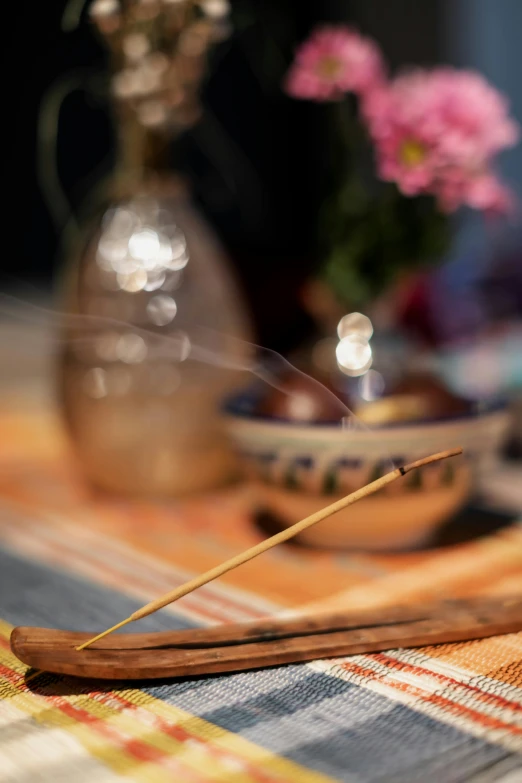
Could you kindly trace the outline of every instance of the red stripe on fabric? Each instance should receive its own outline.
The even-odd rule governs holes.
[[[129,583],[126,577],[106,563],[101,564],[99,561],[82,553],[82,562],[88,565],[94,566],[104,574],[108,574],[116,579],[116,585],[113,581],[103,582],[114,589],[122,591],[128,588]],[[195,601],[188,598],[184,603],[186,608],[212,620],[227,620],[229,616],[210,611],[204,608],[200,608],[199,601]],[[151,585],[142,579],[133,576],[132,581],[133,586],[141,587],[145,594],[151,592]],[[64,555],[71,556],[71,550],[63,547],[53,541],[52,548]],[[63,567],[63,561],[59,560],[58,564]],[[82,575],[89,577],[86,573]],[[173,590],[176,586],[177,585],[173,585]]]
[[[460,704],[436,694],[432,694],[423,690],[419,687],[407,683],[385,682],[389,687],[416,697],[423,702],[432,704],[461,717],[466,717],[474,722],[491,729],[498,729],[516,735],[522,735],[522,729],[503,722]],[[371,669],[352,663],[344,663],[340,666],[346,671],[351,671],[371,681],[377,681],[384,682],[389,674],[378,673]]]
[[[162,759],[171,758],[170,754],[155,748],[140,740],[123,738],[118,731],[104,720],[67,701],[64,696],[36,693],[38,697],[51,704],[72,719],[90,727],[122,749],[138,761],[161,763]],[[204,746],[208,755],[220,761],[232,758],[239,761],[251,778],[258,783],[281,783],[281,776],[264,772],[253,766],[249,760],[238,755],[231,751],[224,751],[208,743],[178,724],[173,724],[153,713],[154,725],[149,728],[156,733],[160,733],[182,743],[191,740]],[[86,695],[101,704],[113,705],[118,703],[125,711],[132,712],[138,710],[140,706],[126,699],[116,691],[94,691]],[[0,672],[11,684],[20,686],[24,684],[23,676],[8,667],[0,665]],[[189,770],[191,783],[207,783],[208,779],[197,776]],[[189,780],[186,773],[186,767],[182,766],[184,778]]]
[[[84,563],[95,567],[100,570],[103,574],[109,574],[116,578],[117,584],[110,582],[107,583],[116,589],[125,590],[128,586],[128,581],[127,577],[104,562],[103,564],[98,560],[82,552],[80,557]],[[210,610],[205,607],[204,603],[198,600],[190,599],[188,596],[184,598],[184,605],[187,609],[211,620],[218,620],[222,622],[229,619],[229,615]],[[72,550],[55,541],[44,540],[44,543],[51,547],[56,552],[70,557],[71,553],[78,554],[76,550]],[[238,608],[243,612],[252,612],[251,607],[241,605],[233,601],[229,601],[220,597],[217,602],[226,607],[229,602],[231,609]],[[146,594],[151,592],[151,585],[141,578],[133,576],[131,585],[141,587]],[[184,583],[180,581],[176,584],[172,584],[172,589]],[[253,613],[260,617],[264,616],[263,613],[256,614],[255,609]],[[58,565],[63,566],[63,561],[60,560]],[[212,595],[213,603],[216,599]]]
[[[219,748],[209,744],[186,729],[178,724],[172,724],[160,716],[155,715],[155,722],[160,730],[172,738],[182,742],[193,739],[205,745],[206,750],[212,755],[219,759],[225,759],[231,756],[231,752],[227,751],[223,751]],[[282,780],[280,776],[275,777],[269,773],[265,773],[252,765],[248,759],[238,757],[234,754],[234,758],[239,758],[245,769],[252,778],[259,783],[275,783]],[[119,693],[115,692],[110,696],[116,701],[120,702],[123,706],[138,709],[140,705],[136,705],[126,699]]]
[[[197,736],[181,726],[171,723],[157,715],[154,715],[154,727],[166,735],[181,742],[189,740],[194,740],[205,745],[207,752],[218,759],[225,759],[231,756],[238,759],[253,779],[259,783],[275,783],[281,780],[280,776],[275,777],[269,773],[265,773],[252,765],[249,761],[228,751],[222,751],[218,748],[206,743]],[[125,710],[136,711],[140,706],[124,698],[120,693],[113,691],[92,691],[91,694],[98,703],[120,704]],[[80,722],[89,724],[98,730],[99,719],[64,701],[64,708],[59,707],[64,713]],[[11,684],[18,685],[24,684],[23,675],[10,668],[0,664],[0,671]],[[63,697],[38,693],[38,696],[55,704],[57,699],[63,700]],[[0,636],[0,643],[4,648],[9,648],[7,641]],[[118,744],[122,744],[118,738]],[[139,747],[135,751],[140,752]],[[144,758],[140,760],[148,760]]]
[[[518,702],[512,701],[500,695],[483,691],[477,686],[462,682],[445,674],[438,672],[434,672],[419,665],[399,660],[385,654],[376,654],[375,658],[389,665],[393,668],[402,669],[434,678],[439,682],[454,686],[470,692],[478,696],[480,700],[486,702],[517,711],[522,711],[522,702]]]
[[[13,669],[0,664],[0,675],[3,675],[8,682],[13,684],[20,683],[23,681],[24,674],[21,674]]]
[[[170,754],[149,744],[144,740],[124,737],[125,731],[112,726],[105,719],[101,719],[68,701],[62,696],[37,693],[35,695],[77,723],[88,726],[106,740],[129,755],[133,759],[141,763],[160,763],[165,759],[171,759],[186,780],[190,783],[208,783],[208,778],[200,776],[181,762],[174,760]],[[23,676],[4,666],[0,665],[0,672],[12,685],[24,685]],[[113,699],[114,693],[108,692],[104,697],[95,700],[103,704],[106,700]]]

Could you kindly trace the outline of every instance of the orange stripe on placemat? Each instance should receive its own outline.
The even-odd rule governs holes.
[[[422,652],[435,666],[448,665],[495,680],[508,686],[522,688],[522,633],[493,637],[483,640],[478,640],[472,643],[459,643],[424,647]]]
[[[245,510],[240,519],[235,519],[233,528],[224,517],[221,525],[207,526],[203,544],[192,535],[184,503],[178,514],[178,525],[172,528],[166,513],[160,514],[164,518],[158,531],[158,536],[152,535],[139,512],[131,507],[118,512],[118,521],[114,519],[115,509],[108,503],[88,503],[85,498],[68,506],[50,504],[48,498],[40,498],[40,502],[22,493],[13,494],[7,486],[2,488],[2,506],[37,521],[33,526],[35,536],[39,536],[39,528],[63,534],[76,545],[82,546],[76,530],[87,531],[98,538],[98,546],[109,540],[124,544],[135,552],[193,573],[198,573],[214,566],[217,560],[223,559],[260,540],[260,536]],[[334,557],[325,554],[304,550],[285,554],[285,568],[279,568],[279,554],[267,554],[265,559],[252,562],[238,573],[233,572],[223,577],[223,586],[246,593],[245,600],[239,594],[237,599],[242,608],[249,605],[265,614],[264,608],[256,605],[256,600],[290,606],[334,593],[347,584],[360,584],[382,570],[375,565],[358,567],[359,556],[351,556],[348,568]],[[22,554],[27,553],[32,538],[27,534],[32,527],[29,520],[21,518],[13,528],[16,532],[16,545]],[[272,569],[272,577],[267,583],[266,576],[267,567]],[[302,577],[312,571],[316,578],[310,580]],[[77,564],[81,564],[81,549]],[[163,539],[159,545],[157,538]]]
[[[128,579],[116,568],[104,561],[103,565],[96,558],[89,556],[84,550],[81,554],[81,561],[76,563],[74,574],[85,573],[85,565],[89,574],[93,571],[98,575],[102,576],[101,582],[115,589],[129,594],[130,587],[133,593],[148,597],[155,594],[150,582],[133,574],[132,580]],[[228,615],[221,611],[212,611],[199,600],[187,599],[184,604],[185,608],[208,620],[222,622],[229,619]],[[52,546],[53,563],[69,571],[71,548],[61,545],[56,540],[51,543],[45,542],[48,546]],[[71,551],[76,554],[75,550]]]
[[[522,711],[522,702],[510,700],[503,696],[497,694],[485,692],[478,687],[461,681],[430,669],[426,669],[416,664],[412,664],[395,658],[384,653],[379,653],[374,656],[375,659],[383,663],[386,667],[422,676],[426,676],[435,680],[442,685],[465,691],[471,694],[480,701],[492,706],[509,709],[516,711]]]
[[[210,619],[222,621],[230,618],[230,610],[238,610],[244,613],[248,610],[248,614],[254,617],[263,617],[264,613],[248,603],[248,597],[242,602],[228,595],[223,595],[210,588],[212,604],[216,606],[213,610],[208,608],[208,602],[202,601],[200,597],[195,597],[186,596],[183,600],[186,608]],[[156,591],[156,582],[161,581],[162,587],[157,589],[165,589],[165,584],[163,580],[157,580],[155,572],[151,570],[152,579],[140,575],[133,569],[130,583],[126,572],[113,566],[109,558],[104,558],[102,563],[95,555],[87,554],[80,541],[81,560],[98,570],[102,567],[104,575],[115,577],[116,581],[116,587],[125,588],[130,584],[141,589],[142,594],[151,595]],[[139,567],[143,567],[142,559],[136,551],[132,553],[133,557],[129,557],[126,546],[117,541],[111,540],[112,550],[120,562],[127,565],[127,570],[132,569],[137,558]],[[53,537],[52,542],[47,539],[47,543],[66,557],[70,557],[71,549],[64,546],[57,538]],[[182,576],[172,575],[168,586],[172,589],[186,581],[193,576],[193,572],[188,572]],[[100,539],[98,535],[96,546],[100,547]],[[168,568],[169,564],[163,561],[163,567]],[[109,543],[105,537],[103,544]],[[209,587],[204,592],[209,595]],[[225,612],[220,610],[224,606]]]
[[[170,753],[156,748],[146,742],[135,739],[127,739],[107,721],[78,706],[71,703],[63,696],[41,692],[36,694],[73,721],[88,725],[103,737],[117,745],[137,761],[160,763],[169,757]],[[171,724],[158,716],[154,716],[153,731],[163,734],[179,743],[201,743],[200,739],[181,725]],[[113,707],[117,704],[124,710],[129,710],[139,718],[141,708],[132,701],[123,697],[115,690],[93,692],[92,701],[99,705]],[[272,783],[281,779],[258,769],[243,759],[241,763],[251,779],[257,783]],[[13,686],[22,687],[25,683],[22,674],[0,663],[0,676]],[[230,758],[230,753],[221,751],[220,748],[205,743],[205,752],[217,762],[227,762]],[[192,775],[189,780],[203,781],[203,778]],[[188,782],[190,770],[184,770]],[[148,722],[143,726],[150,728]],[[57,676],[57,680],[63,679]],[[117,714],[119,710],[113,710]]]
[[[127,593],[149,598],[183,583],[192,577],[193,573],[148,555],[143,555],[129,547],[126,543],[97,534],[94,541],[92,532],[69,528],[66,543],[60,530],[63,519],[45,514],[44,523],[39,525],[25,519],[18,507],[13,513],[18,514],[17,525],[10,522],[3,524],[3,538],[8,546],[26,557],[31,557],[69,571],[73,554],[75,563],[74,574],[85,574],[91,579]],[[226,621],[262,617],[274,611],[274,607],[256,595],[220,584],[205,587],[197,594],[183,598],[183,611],[211,621]]]
[[[89,682],[85,681],[86,692],[78,694],[46,694],[44,683],[39,691],[37,679],[28,690],[23,678],[26,668],[9,652],[6,637],[10,627],[0,621],[0,675],[11,690],[6,698],[12,698],[14,705],[45,726],[58,726],[74,734],[89,754],[120,774],[126,774],[143,782],[157,778],[142,777],[141,765],[153,764],[161,782],[173,780],[163,774],[175,772],[191,783],[205,783],[232,778],[239,783],[333,783],[328,776],[304,768],[215,725],[159,700],[137,689],[97,691],[88,692]],[[69,689],[71,682],[80,683],[73,678],[57,677],[52,687],[57,691]],[[183,748],[183,758],[177,761],[179,748]]]
[[[44,734],[47,728],[58,728],[73,735],[83,747],[87,757],[91,756],[115,772],[140,781],[151,780],[167,783],[171,780],[170,773],[174,771],[170,762],[166,770],[162,763],[169,758],[162,752],[156,752],[154,745],[133,739],[125,740],[115,734],[110,725],[92,721],[79,720],[77,715],[71,715],[48,697],[42,697],[29,691],[20,690],[19,681],[11,686],[13,691],[10,695],[17,709],[29,715],[41,726]],[[190,783],[209,783],[214,776],[206,774],[197,774],[183,763],[175,760],[175,771]],[[23,759],[20,759],[20,774],[24,771]],[[154,770],[151,776],[150,764],[154,764]],[[25,697],[25,701],[19,701]]]
[[[32,694],[48,703],[73,722],[87,725],[103,738],[123,750],[135,761],[160,764],[169,758],[172,753],[157,748],[150,744],[151,736],[148,741],[135,738],[127,738],[106,719],[101,718],[70,702],[63,696],[41,692],[34,693],[31,689]],[[181,726],[170,724],[156,716],[152,727],[147,723],[139,724],[152,735],[162,734],[179,743],[200,743],[201,740]],[[115,704],[139,717],[139,707],[113,690],[104,692],[93,692],[92,701],[94,706],[107,706],[113,709],[116,716],[119,711],[113,708]],[[281,779],[263,772],[242,760],[241,764],[248,773],[251,780],[257,783],[273,783]],[[0,663],[0,675],[13,687],[24,687],[23,675]],[[206,753],[213,758],[215,762],[227,762],[230,758],[230,754],[205,743],[204,748]],[[184,779],[193,783],[204,783],[209,779],[194,775],[193,771],[182,764]],[[48,715],[48,721],[53,724],[52,716]],[[63,679],[57,676],[58,681]]]
[[[393,680],[388,664],[387,657],[376,654],[373,658],[385,665],[388,671],[384,672],[378,672],[356,661],[348,661],[340,664],[343,670],[360,676],[368,681],[381,682],[392,689],[405,693],[416,698],[424,703],[428,703],[440,708],[445,712],[449,712],[459,717],[469,719],[485,728],[501,730],[516,736],[522,736],[522,729],[460,704],[442,696],[425,690],[419,685]],[[422,673],[429,676],[433,673],[421,669]]]
[[[110,724],[80,707],[69,702],[65,698],[52,694],[38,693],[34,694],[33,688],[37,687],[36,683],[29,689],[32,694],[43,699],[73,721],[78,723],[87,724],[105,738],[116,744],[126,751],[131,757],[141,762],[159,762],[165,754],[141,741],[134,739],[128,740],[121,736],[119,732],[115,732]],[[12,685],[24,686],[25,682],[18,673],[0,664],[0,674]],[[103,705],[103,699],[95,699]],[[48,721],[52,723],[51,715]]]
[[[37,693],[36,697],[51,705],[54,710],[70,720],[72,725],[79,724],[98,734],[102,740],[110,743],[110,748],[121,752],[139,764],[154,764],[167,769],[171,767],[173,747],[159,748],[155,743],[166,744],[160,739],[173,740],[177,746],[185,746],[188,752],[198,755],[198,749],[206,756],[202,762],[204,777],[181,760],[176,761],[177,770],[188,783],[205,783],[216,778],[222,780],[227,771],[238,781],[261,783],[280,783],[284,780],[299,783],[306,780],[327,783],[327,777],[299,768],[293,774],[289,772],[282,778],[280,774],[265,772],[243,756],[232,755],[230,751],[214,747],[200,737],[186,730],[182,726],[170,725],[156,716],[152,727],[148,723],[139,723],[140,730],[147,732],[143,738],[126,738],[126,726],[122,729],[111,724],[111,718],[101,719],[81,708],[68,702],[65,697]],[[91,699],[97,706],[118,704],[132,713],[121,717],[128,719],[139,718],[139,707],[131,701],[121,698],[116,692],[110,691]],[[0,665],[0,673],[18,690],[21,681],[19,674]],[[52,712],[47,711],[45,722],[50,725],[57,725]],[[115,771],[123,771],[115,766]],[[263,751],[262,756],[268,755]]]
[[[455,677],[459,682],[472,678],[480,678],[480,685],[496,683],[504,694],[513,694],[513,698],[522,704],[522,633],[492,637],[466,642],[448,643],[423,647],[415,651],[415,663],[427,671]],[[413,663],[399,651],[391,654],[395,659]]]
[[[109,723],[70,703],[63,697],[38,693],[34,694],[31,690],[31,694],[49,704],[65,717],[70,719],[71,723],[87,726],[90,730],[95,732],[113,748],[117,748],[137,764],[151,763],[160,765],[170,757],[170,753],[155,747],[147,741],[134,738],[128,738]],[[178,772],[183,773],[183,779],[190,783],[208,783],[209,778],[196,773],[179,761],[177,762]],[[25,684],[17,673],[0,664],[0,674],[13,686],[19,688]],[[115,693],[109,690],[104,696],[92,700],[101,705],[114,700]],[[51,725],[55,724],[52,713],[48,713],[45,723]],[[149,727],[144,726],[145,731]]]
[[[494,703],[498,706],[516,710],[522,710],[522,701],[513,701],[501,695],[484,691],[477,686],[464,682],[438,671],[400,660],[384,653],[380,653],[373,656],[376,660],[384,661],[389,667],[416,673],[422,676],[427,676],[442,684],[464,689],[479,696],[482,701],[487,702]],[[421,648],[420,652],[427,655],[426,648]],[[474,672],[469,672],[470,676],[474,676]]]
[[[154,726],[170,737],[180,742],[190,741],[191,742],[198,741],[193,733],[189,731],[182,725],[170,723],[156,715]],[[250,764],[245,764],[245,768],[256,783],[270,783],[274,780],[273,776],[265,774],[262,770],[257,769]],[[118,702],[125,708],[133,708],[140,711],[141,707],[126,699],[117,692],[112,692],[111,697],[111,701]],[[227,754],[222,752],[219,748],[208,745],[206,745],[206,750],[215,758],[222,761],[227,758]]]
[[[522,528],[517,527],[490,537],[427,557],[420,562],[382,576],[369,583],[343,590],[325,599],[314,601],[298,608],[300,612],[342,611],[348,607],[352,609],[369,609],[403,603],[415,603],[428,602],[442,598],[481,594],[487,595],[500,579],[514,579],[522,573]]]

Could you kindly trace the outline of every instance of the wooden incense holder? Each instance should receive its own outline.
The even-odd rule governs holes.
[[[522,631],[522,596],[493,599],[478,598],[443,602],[427,606],[405,607],[258,621],[200,629],[151,633],[113,635],[97,642],[79,654],[75,648],[89,638],[89,634],[29,627],[16,627],[11,634],[11,650],[22,662],[38,670],[81,677],[123,680],[139,680],[178,677],[236,671],[405,647],[414,647],[469,640]]]
[[[150,602],[120,622],[91,638],[84,641],[76,647],[77,651],[81,651],[130,623],[143,618],[176,601],[204,585],[259,556],[276,546],[285,542],[328,517],[378,491],[410,472],[442,460],[462,454],[462,447],[457,447],[436,453],[399,467],[370,483],[276,534],[238,554]]]

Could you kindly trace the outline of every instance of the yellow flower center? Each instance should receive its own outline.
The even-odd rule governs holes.
[[[326,79],[331,79],[337,75],[341,69],[342,63],[338,58],[331,56],[324,56],[317,65],[317,71],[320,76]]]
[[[405,141],[402,145],[400,151],[400,160],[407,166],[415,166],[421,163],[426,156],[426,149],[421,143],[413,139]]]

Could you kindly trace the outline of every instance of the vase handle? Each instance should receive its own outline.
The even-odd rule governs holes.
[[[81,69],[73,72],[57,80],[49,89],[43,97],[38,117],[37,140],[37,173],[38,183],[47,209],[58,234],[67,229],[78,231],[77,220],[73,206],[60,178],[57,160],[60,116],[64,101],[75,92],[91,90],[95,83],[93,79],[100,76],[91,69]]]

